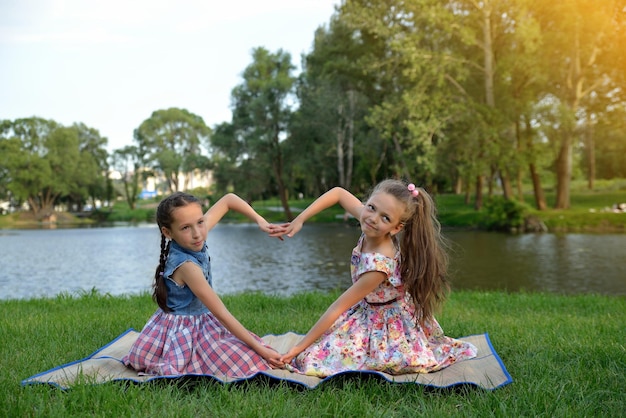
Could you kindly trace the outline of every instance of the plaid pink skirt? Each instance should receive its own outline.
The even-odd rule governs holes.
[[[166,313],[159,309],[149,320],[128,353],[122,360],[125,365],[145,374],[164,375],[203,374],[221,377],[248,377],[272,367],[251,348],[233,335],[210,313],[198,315],[177,315]],[[259,337],[252,333],[253,337],[262,342]]]

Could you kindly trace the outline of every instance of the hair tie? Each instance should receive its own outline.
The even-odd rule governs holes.
[[[161,277],[165,276],[164,275],[164,272],[160,272],[159,275]]]
[[[419,195],[419,191],[413,183],[411,183],[408,185],[408,189],[411,193],[413,197],[417,197]]]

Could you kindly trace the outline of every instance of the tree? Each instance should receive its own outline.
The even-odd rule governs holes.
[[[30,209],[36,218],[42,218],[50,215],[53,211],[54,201],[58,195],[53,189],[50,180],[52,175],[51,168],[46,159],[47,149],[45,143],[46,139],[57,126],[55,122],[38,118],[26,118],[13,121],[3,121],[2,130],[3,142],[8,140],[4,150],[14,153],[6,156],[6,176],[9,180],[7,188],[18,202],[28,202]]]
[[[54,212],[54,206],[60,199],[71,200],[72,196],[81,203],[88,195],[86,189],[101,179],[103,174],[95,160],[96,156],[106,154],[103,148],[107,141],[99,137],[97,132],[81,124],[70,127],[64,127],[52,121],[39,118],[27,118],[2,122],[2,149],[10,153],[2,159],[3,163],[2,175],[8,181],[7,188],[19,202],[27,202],[35,217],[40,219],[48,217]],[[81,149],[81,138],[88,134],[93,141],[84,141],[83,144],[90,142],[91,146]]]
[[[617,88],[623,90],[624,66],[626,52],[623,47],[624,35],[625,5],[623,0],[572,0],[565,2],[549,2],[535,1],[534,6],[534,13],[541,26],[543,43],[541,57],[545,65],[541,70],[548,74],[545,96],[551,96],[556,100],[555,107],[558,117],[558,128],[552,138],[557,147],[556,168],[556,198],[555,209],[568,209],[570,204],[570,184],[572,176],[573,155],[576,139],[583,130],[586,101],[592,95],[604,95]]]
[[[271,195],[271,170],[265,158],[251,159],[247,146],[247,142],[242,138],[238,136],[238,132],[230,122],[225,122],[215,126],[211,137],[212,155],[211,161],[216,189],[222,194],[232,190],[236,190],[249,201]]]
[[[206,125],[201,117],[184,109],[174,108],[156,111],[133,132],[135,141],[146,157],[146,162],[156,170],[162,172],[167,181],[169,190],[173,192],[179,190],[180,185],[180,175],[184,173],[191,174],[195,168],[201,168],[196,164],[200,161],[193,156],[201,154],[201,144],[208,144],[211,131]]]
[[[304,72],[300,78],[298,94],[301,103],[297,113],[298,119],[294,136],[298,136],[298,143],[307,141],[326,157],[331,157],[330,150],[334,150],[334,173],[328,173],[323,179],[348,189],[352,186],[356,150],[355,144],[362,127],[363,119],[367,112],[367,101],[366,92],[374,78],[364,73],[360,61],[366,53],[368,45],[356,36],[354,29],[350,28],[338,15],[332,15],[328,29],[321,27],[316,30],[313,49],[304,59]],[[303,159],[310,158],[310,154],[300,154]],[[317,168],[322,161],[316,161]],[[323,171],[328,171],[325,163]]]
[[[612,106],[608,106],[604,112],[600,114],[593,126],[593,132],[589,134],[594,137],[595,147],[594,158],[597,164],[597,177],[601,179],[622,178],[626,178],[626,102],[616,102]],[[587,160],[586,164],[591,163]]]
[[[120,149],[115,149],[111,157],[111,166],[119,172],[123,187],[123,193],[128,205],[131,209],[135,209],[137,200],[139,196],[140,189],[147,174],[145,165],[143,155],[137,146],[127,146]]]
[[[460,81],[465,77],[466,69],[463,63],[451,56],[446,44],[451,38],[452,31],[460,28],[452,28],[453,13],[435,0],[421,0],[409,2],[397,0],[382,2],[371,0],[356,0],[345,2],[340,8],[340,18],[354,31],[352,35],[368,47],[359,62],[364,72],[372,77],[372,88],[367,94],[372,105],[365,120],[377,133],[381,140],[388,142],[382,149],[389,150],[387,164],[395,177],[420,178],[429,186],[437,170],[434,157],[437,143],[445,138],[442,131],[460,110],[457,95],[466,93],[460,91]]]
[[[100,199],[105,200],[109,200],[113,197],[107,191],[108,154],[105,148],[107,144],[107,139],[100,136],[100,134],[96,129],[88,127],[82,123],[76,123],[70,128],[77,132],[79,157],[77,170],[84,175],[76,177],[76,182],[72,187],[69,196],[78,211],[81,211],[84,203],[90,198],[92,202],[92,206],[96,207],[96,200]]]
[[[284,140],[289,137],[289,124],[292,113],[291,102],[295,79],[291,74],[294,69],[289,53],[279,50],[275,53],[271,53],[264,48],[260,47],[252,51],[253,61],[243,72],[243,82],[232,90],[231,96],[233,105],[232,124],[234,128],[233,137],[238,141],[244,142],[244,147],[249,153],[249,157],[270,166],[285,215],[289,221],[293,218],[288,201],[288,192],[284,176]]]

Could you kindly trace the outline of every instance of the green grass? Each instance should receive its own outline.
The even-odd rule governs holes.
[[[626,232],[626,214],[607,211],[613,204],[626,202],[626,179],[596,181],[595,191],[588,190],[585,183],[580,181],[572,182],[570,210],[554,210],[555,191],[547,188],[545,193],[548,209],[544,211],[534,210],[534,198],[527,185],[523,199],[528,206],[528,214],[541,219],[551,232]],[[464,195],[440,194],[435,196],[440,222],[447,227],[461,227],[480,228],[484,217],[484,212],[474,210],[474,195],[468,205],[464,201]],[[130,210],[125,201],[117,201],[112,210],[100,212],[101,218],[109,222],[153,222],[158,199],[138,200],[136,209]],[[270,222],[279,223],[288,221],[283,213],[273,208],[281,208],[281,203],[277,198],[263,201],[256,201],[252,203],[255,210]],[[341,222],[344,211],[338,204],[311,218],[308,222]],[[27,224],[18,221],[18,214],[0,216],[0,228],[23,227]],[[298,200],[291,200],[289,204],[294,215],[314,201],[314,197]],[[222,222],[248,222],[247,218],[237,213],[229,212]],[[489,198],[485,193],[485,199]]]
[[[626,190],[609,189],[598,191],[589,191],[579,190],[571,194],[570,210],[559,210],[553,209],[555,198],[555,192],[547,192],[546,197],[548,209],[540,212],[534,208],[534,196],[525,194],[525,203],[529,206],[528,214],[533,215],[542,220],[551,231],[563,231],[576,232],[580,231],[601,232],[626,232],[626,213],[613,213],[608,210],[613,204],[626,202]],[[465,204],[463,195],[444,194],[435,196],[442,225],[450,227],[479,227],[484,215],[483,211],[475,211],[473,205],[473,199],[469,204]]]
[[[100,385],[78,385],[65,392],[45,385],[20,386],[21,380],[56,366],[85,357],[130,327],[140,329],[156,308],[149,296],[115,297],[90,293],[74,296],[65,295],[50,299],[0,301],[0,361],[2,365],[0,407],[6,416],[42,416],[51,417],[82,416],[122,416],[323,417],[346,416],[370,417],[395,416],[488,416],[507,417],[530,416],[560,417],[583,416],[591,417],[618,416],[626,410],[626,355],[625,298],[594,295],[565,296],[550,294],[460,291],[453,293],[438,318],[446,334],[454,337],[488,332],[494,346],[515,382],[492,392],[468,386],[451,390],[435,390],[413,385],[396,385],[368,379],[338,379],[309,390],[258,380],[226,385],[207,381],[134,385],[111,383]],[[225,304],[247,327],[260,335],[290,331],[305,332],[339,293],[308,293],[287,297],[275,297],[255,293],[224,296]]]

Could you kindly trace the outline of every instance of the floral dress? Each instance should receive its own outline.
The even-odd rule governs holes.
[[[376,253],[362,253],[363,236],[362,235],[352,253],[351,262],[351,276],[354,284],[363,274],[370,271],[379,271],[387,274],[387,279],[361,301],[342,314],[329,329],[314,343],[293,359],[291,366],[295,371],[308,375],[324,377],[344,371],[373,370],[391,374],[426,373],[442,369],[458,361],[475,357],[477,351],[475,345],[445,336],[438,322],[433,318],[422,326],[418,325],[414,319],[415,307],[405,290],[399,272],[399,252],[392,258]]]

